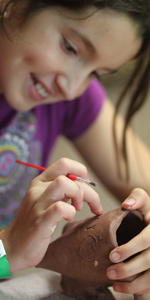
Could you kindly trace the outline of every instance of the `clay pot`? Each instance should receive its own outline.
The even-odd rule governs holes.
[[[112,264],[109,259],[109,255],[112,249],[127,242],[135,236],[140,233],[145,226],[142,216],[138,211],[131,212],[121,209],[117,209],[98,216],[91,217],[78,222],[73,223],[66,226],[62,235],[62,236],[52,243],[50,244],[46,254],[39,266],[40,267],[52,270],[62,274],[61,284],[64,291],[67,295],[78,296],[79,299],[83,299],[84,296],[95,296],[103,292],[107,287],[112,285],[113,281],[108,278],[106,274],[107,268]],[[96,298],[100,300],[104,298]]]

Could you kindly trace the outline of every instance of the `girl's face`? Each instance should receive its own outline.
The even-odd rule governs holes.
[[[82,94],[92,80],[96,72],[99,76],[115,72],[122,65],[135,56],[139,50],[141,45],[141,40],[137,34],[138,27],[127,16],[107,10],[100,10],[91,15],[90,17],[84,18],[85,16],[90,15],[93,9],[89,10],[83,15],[67,12],[60,8],[50,8],[36,13],[24,26],[16,31],[10,40],[1,35],[0,40],[0,89],[7,99],[10,105],[17,110],[23,111],[30,109],[42,104],[52,103],[64,100],[70,100]]]

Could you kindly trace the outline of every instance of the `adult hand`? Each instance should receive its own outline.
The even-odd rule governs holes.
[[[130,294],[145,294],[150,293],[150,199],[148,195],[144,190],[138,188],[133,190],[127,199],[122,203],[122,207],[129,210],[133,210],[138,209],[142,213],[144,220],[147,225],[142,232],[127,243],[113,250],[110,254],[110,258],[113,263],[118,263],[108,268],[107,273],[108,277],[115,280],[113,287],[115,291]],[[124,263],[123,261],[133,255],[139,253],[137,256],[128,261]],[[135,276],[131,282],[127,282],[126,278],[131,276]],[[119,280],[123,280],[123,282],[119,282]]]
[[[49,167],[32,181],[24,199],[13,221],[3,234],[1,235],[7,255],[10,266],[10,272],[13,273],[19,270],[32,267],[38,264],[42,259],[48,247],[53,231],[53,230],[58,223],[63,218],[69,222],[73,221],[76,211],[77,210],[81,210],[83,205],[83,201],[87,202],[94,214],[101,214],[101,206],[99,196],[87,183],[75,182],[65,176],[69,173],[88,179],[88,173],[86,167],[80,163],[66,158],[63,158],[58,161]],[[70,198],[72,206],[67,202]]]

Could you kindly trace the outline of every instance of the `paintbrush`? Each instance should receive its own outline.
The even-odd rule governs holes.
[[[93,186],[96,186],[96,183],[89,180],[87,180],[78,176],[72,174],[68,174],[65,176],[73,181],[77,181],[75,180],[86,183]],[[28,167],[30,167],[38,169],[42,171],[45,171],[47,168],[40,166],[39,166],[29,163],[18,160],[16,160],[16,163],[24,165]]]

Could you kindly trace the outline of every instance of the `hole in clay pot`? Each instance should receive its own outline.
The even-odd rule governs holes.
[[[136,215],[131,212],[125,217],[121,223],[121,224],[118,229],[116,234],[117,236],[117,241],[119,246],[126,243],[141,232],[145,227],[146,226],[143,220],[142,220]],[[132,258],[130,256],[130,258],[128,260]],[[133,256],[132,257],[133,259]]]

